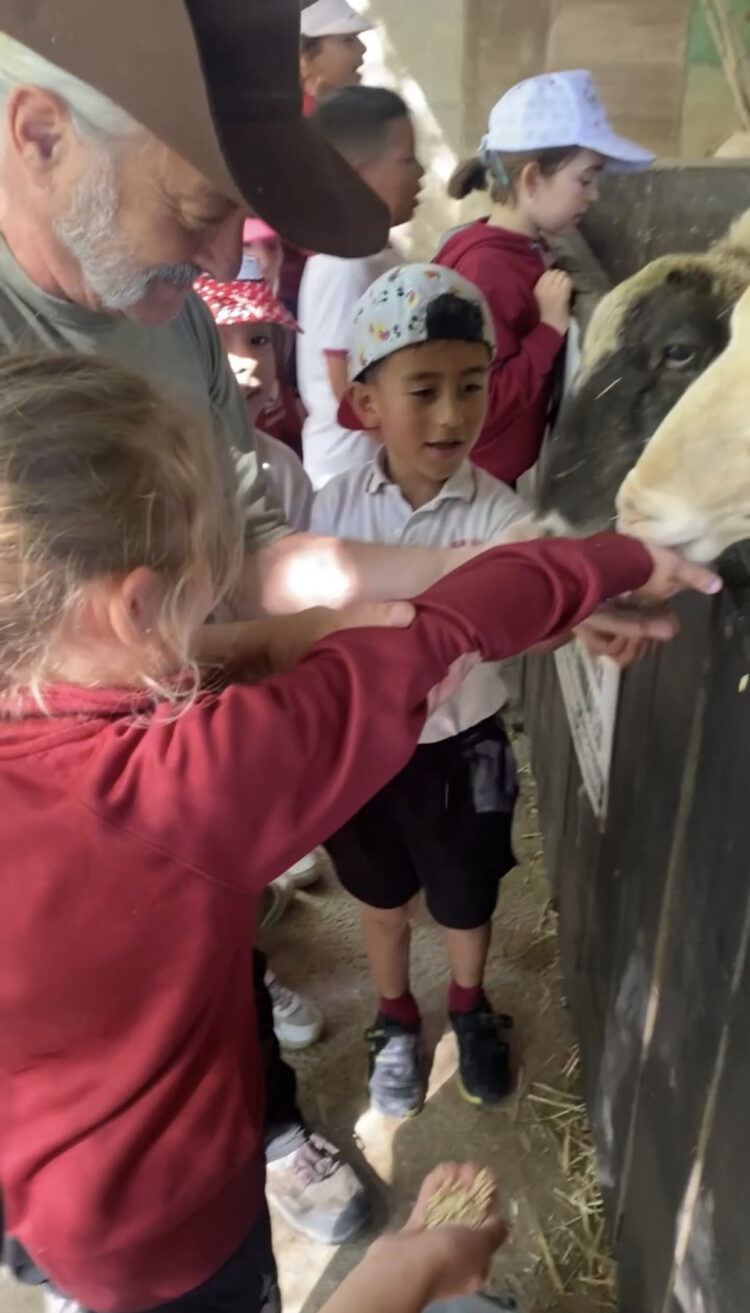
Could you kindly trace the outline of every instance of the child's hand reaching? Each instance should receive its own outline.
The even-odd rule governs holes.
[[[714,572],[688,560],[677,552],[645,541],[644,545],[652,557],[653,569],[649,580],[638,592],[631,595],[632,600],[649,603],[666,601],[683,590],[690,590],[710,595],[720,592],[722,587],[721,577]]]
[[[424,1181],[412,1214],[402,1231],[389,1239],[401,1244],[405,1252],[410,1250],[414,1260],[422,1265],[428,1284],[429,1301],[448,1299],[479,1291],[486,1280],[494,1254],[507,1238],[509,1228],[495,1214],[495,1190],[486,1197],[486,1219],[477,1227],[457,1224],[436,1225],[430,1217],[430,1204],[438,1193],[443,1194],[454,1186],[470,1192],[477,1182],[481,1170],[476,1165],[451,1163],[439,1166]]]
[[[496,1187],[494,1179],[486,1169],[480,1169],[474,1164],[443,1163],[433,1170],[424,1181],[409,1219],[402,1230],[407,1233],[435,1229],[440,1226],[441,1209],[434,1206],[442,1203],[442,1216],[452,1216],[455,1210],[450,1205],[455,1191],[462,1197],[470,1196],[473,1206],[471,1212],[472,1220],[478,1211],[481,1226],[494,1214]],[[467,1214],[466,1226],[470,1225]]]
[[[712,596],[722,589],[721,578],[713,572],[688,561],[676,552],[644,543],[652,557],[653,571],[647,583],[639,590],[613,605],[600,608],[578,627],[577,634],[592,655],[609,657],[623,668],[650,654],[656,643],[671,641],[679,631],[678,618],[662,604],[686,589]]]
[[[550,269],[543,274],[535,286],[534,293],[539,309],[541,322],[548,324],[562,335],[567,333],[570,322],[570,308],[573,289],[573,283],[569,275],[558,269]]]
[[[481,1170],[472,1164],[443,1164],[425,1179],[410,1218],[401,1231],[383,1236],[373,1244],[360,1266],[352,1272],[322,1309],[320,1313],[380,1313],[386,1309],[391,1313],[419,1313],[435,1301],[455,1298],[481,1290],[487,1276],[494,1254],[507,1238],[508,1226],[496,1216],[494,1209],[494,1190],[487,1190],[487,1172],[483,1173],[483,1182],[478,1182]],[[436,1196],[455,1186],[469,1192],[478,1184],[483,1187],[476,1197],[485,1200],[486,1216],[479,1226],[436,1225],[429,1206]]]

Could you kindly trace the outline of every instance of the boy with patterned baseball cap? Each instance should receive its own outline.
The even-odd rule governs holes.
[[[376,1021],[368,1033],[371,1106],[387,1116],[411,1116],[420,1110],[425,1094],[418,1007],[409,989],[409,911],[413,896],[424,889],[428,909],[442,929],[452,973],[448,1007],[458,1043],[461,1090],[477,1106],[498,1103],[510,1090],[509,1050],[502,1033],[508,1019],[494,1013],[483,991],[483,978],[501,877],[515,864],[510,837],[517,782],[512,752],[498,714],[507,697],[498,665],[474,667],[451,700],[430,717],[411,763],[330,840],[329,847],[343,885],[362,905],[363,927],[379,1002]],[[333,478],[315,497],[312,521],[313,530],[368,541],[432,546],[522,537],[529,511],[516,493],[468,460],[484,421],[495,342],[490,311],[480,291],[455,272],[433,265],[404,265],[381,276],[366,292],[356,307],[349,357],[350,386],[339,411],[340,424],[369,432],[381,445],[374,461]]]

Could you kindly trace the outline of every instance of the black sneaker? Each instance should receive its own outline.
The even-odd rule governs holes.
[[[417,1115],[424,1103],[426,1090],[421,1051],[421,1030],[410,1031],[391,1018],[378,1014],[375,1023],[366,1033],[369,1050],[368,1079],[371,1107],[382,1115],[394,1118],[407,1118]]]
[[[501,1102],[511,1093],[512,1085],[509,1045],[501,1036],[503,1031],[510,1029],[513,1023],[510,1017],[495,1013],[487,1006],[468,1013],[450,1013],[450,1019],[457,1038],[459,1055],[459,1084],[463,1097],[474,1106],[491,1106]]]

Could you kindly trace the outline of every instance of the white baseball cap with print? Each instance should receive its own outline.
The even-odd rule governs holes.
[[[382,361],[399,350],[439,339],[439,330],[431,321],[430,310],[440,298],[450,295],[470,304],[476,311],[476,330],[471,339],[486,344],[490,359],[495,356],[496,342],[491,312],[483,295],[475,285],[453,270],[433,264],[412,263],[400,266],[381,275],[360,298],[355,310],[349,350],[349,381],[354,383],[373,365]],[[346,428],[360,430],[362,425],[353,408],[349,395],[345,394],[338,412],[339,423]]]
[[[316,2],[303,9],[301,16],[301,35],[311,39],[329,36],[340,36],[357,35],[372,30],[372,25],[365,19],[345,0],[316,0]]]
[[[591,74],[583,69],[543,74],[526,80],[511,88],[495,105],[490,115],[488,131],[482,141],[482,152],[521,153],[577,146],[604,155],[608,170],[622,172],[643,170],[654,162],[654,155],[636,143],[616,133],[607,120],[605,109],[597,93]]]

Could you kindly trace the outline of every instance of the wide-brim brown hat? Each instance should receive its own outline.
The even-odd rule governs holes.
[[[106,96],[192,165],[219,191],[260,216],[286,240],[303,249],[354,258],[370,254],[385,247],[390,220],[385,206],[311,124],[302,117],[299,64],[300,0],[0,0],[0,29]]]

